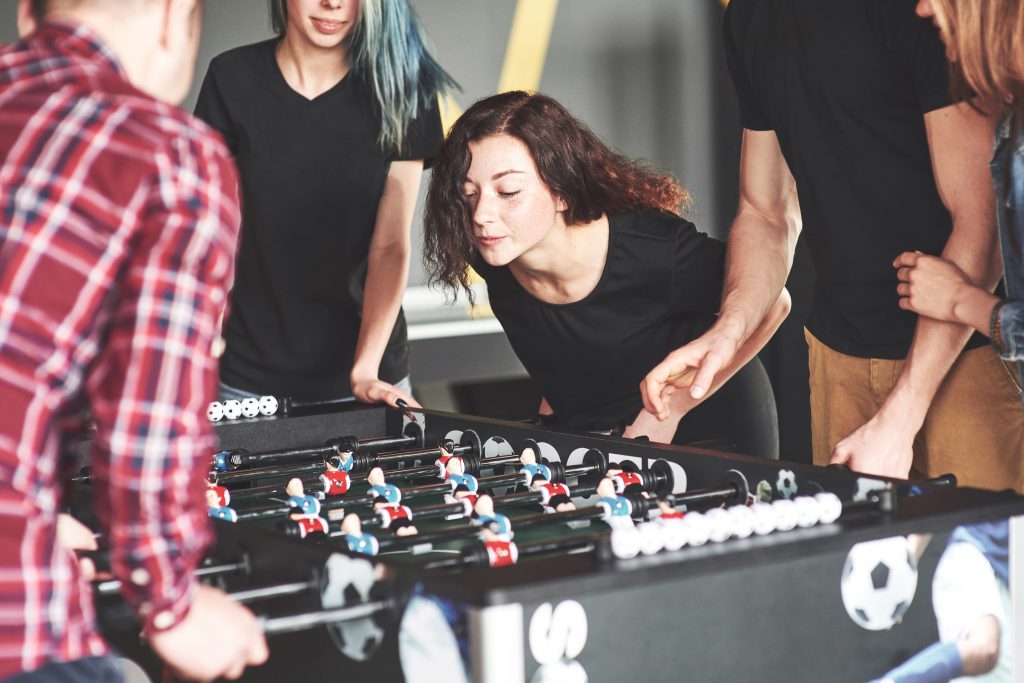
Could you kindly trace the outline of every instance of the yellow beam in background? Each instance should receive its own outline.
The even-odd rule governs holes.
[[[558,4],[558,0],[519,0],[515,12],[501,76],[499,81],[498,92],[505,92],[511,90],[538,90]]]
[[[497,92],[520,89],[534,91],[539,88],[557,7],[559,0],[518,0],[514,15]],[[438,100],[443,129],[446,133],[462,113],[462,109],[453,96],[449,95]]]

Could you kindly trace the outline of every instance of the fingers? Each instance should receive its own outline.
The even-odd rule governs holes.
[[[921,252],[911,251],[900,253],[900,255],[893,261],[893,266],[897,268],[908,267],[914,267],[917,263],[918,259],[922,256]]]
[[[832,455],[828,464],[833,465],[846,465],[851,461],[852,452],[839,446],[837,446],[834,450]]]

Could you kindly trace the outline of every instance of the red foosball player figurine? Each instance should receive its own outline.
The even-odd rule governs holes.
[[[205,493],[208,510],[208,514],[211,518],[224,520],[230,522],[237,522],[238,517],[236,511],[231,508],[221,504],[221,499],[217,492],[212,488],[208,488]]]
[[[208,490],[216,492],[217,505],[214,507],[228,507],[230,504],[230,491],[225,487],[207,482]],[[207,499],[209,503],[210,498],[207,493]]]
[[[679,510],[665,501],[659,500],[657,504],[660,512],[657,520],[664,522],[680,521],[684,518],[685,514],[684,512]]]
[[[487,555],[489,567],[498,567],[514,565],[518,559],[518,548],[514,542],[506,538],[502,538],[494,532],[485,526],[481,531],[481,536]]]
[[[397,536],[406,536],[418,534],[418,530],[413,524],[412,520],[413,516],[413,512],[408,506],[400,505],[380,505],[375,503],[374,507],[377,513],[381,517],[382,523],[382,528],[390,530]]]
[[[453,439],[443,439],[436,444],[440,454],[435,463],[438,467],[438,477],[444,479],[448,478],[446,469],[449,460],[453,458],[455,445]]]
[[[319,476],[320,480],[324,488],[324,494],[327,496],[343,495],[348,492],[351,484],[351,478],[348,471],[343,466],[343,462],[340,455],[334,455],[325,460],[325,464],[326,471]],[[351,453],[347,452],[349,456],[348,461],[350,467],[351,465]]]
[[[542,495],[541,505],[547,509],[559,512],[575,510],[576,508],[570,497],[570,489],[564,483],[553,483],[545,479],[541,474],[536,475],[531,483],[530,488],[541,493]]]
[[[620,495],[635,493],[643,494],[643,483],[639,473],[622,469],[613,464],[609,466],[606,477],[612,480],[615,488],[615,492]]]

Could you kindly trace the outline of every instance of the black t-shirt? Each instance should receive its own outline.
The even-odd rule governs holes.
[[[221,363],[221,380],[243,390],[314,400],[351,396],[349,380],[360,324],[369,245],[390,161],[401,159],[424,159],[428,165],[443,137],[435,103],[411,124],[402,153],[385,155],[376,143],[380,125],[371,98],[352,72],[331,89],[310,101],[293,90],[283,78],[275,58],[276,39],[228,51],[212,60],[197,102],[196,114],[222,133],[240,168],[243,224],[235,284],[231,294],[231,311],[225,326],[226,351]],[[408,345],[404,315],[400,313],[379,369],[381,379],[393,383],[408,374]]]
[[[808,329],[827,346],[851,356],[897,359],[907,355],[917,316],[898,307],[897,278],[891,261],[906,249],[939,255],[950,235],[953,224],[935,186],[923,114],[951,104],[945,50],[933,24],[915,15],[915,0],[733,0],[728,7],[724,32],[727,61],[737,94],[744,128],[774,131],[796,182],[806,235],[818,277]],[[985,339],[976,336],[971,345],[983,344]]]
[[[560,425],[575,429],[607,429],[632,421],[643,407],[638,384],[670,351],[702,334],[713,323],[720,304],[723,283],[725,244],[698,232],[692,223],[669,213],[646,210],[609,218],[609,246],[604,270],[594,290],[581,300],[567,304],[552,304],[539,300],[524,289],[506,267],[494,268],[478,259],[474,266],[487,283],[490,306],[506,333],[515,352],[548,401]]]

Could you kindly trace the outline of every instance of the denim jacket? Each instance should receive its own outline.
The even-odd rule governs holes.
[[[1015,122],[1012,114],[1004,118],[997,128],[994,154],[991,167],[997,200],[997,215],[1003,262],[1005,287],[1008,301],[999,312],[1000,339],[993,340],[1003,357],[1008,360],[1024,361],[1024,121]]]

